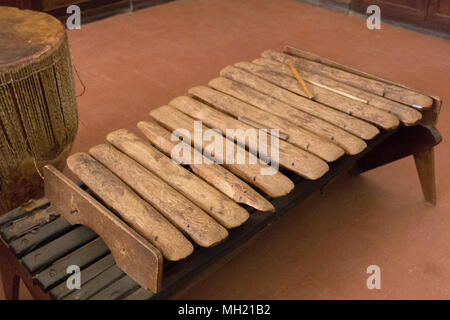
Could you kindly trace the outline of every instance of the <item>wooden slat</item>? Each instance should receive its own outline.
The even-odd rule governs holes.
[[[283,88],[281,88],[263,79],[233,66],[229,66],[221,70],[220,74],[224,77],[247,86],[255,90],[270,96],[287,104],[295,108],[308,113],[331,123],[363,139],[367,140],[371,139],[377,135],[379,131],[376,127],[366,122],[334,109],[300,96]]]
[[[362,151],[366,147],[366,143],[361,139],[341,129],[313,116],[303,113],[303,117],[289,119],[284,116],[276,109],[276,105],[271,105],[270,109],[272,113],[253,106],[248,101],[255,97],[259,93],[253,90],[250,97],[241,96],[244,98],[249,98],[240,100],[230,95],[212,89],[207,87],[197,87],[190,89],[189,93],[210,104],[222,111],[226,112],[239,119],[242,117],[248,117],[253,120],[267,126],[282,128],[288,135],[287,141],[304,149],[306,148],[300,144],[299,137],[298,126],[302,128],[302,132],[308,132],[310,136],[313,132],[315,140],[317,140],[316,135],[321,137],[318,143],[319,152],[314,152],[314,145],[310,138],[305,146],[311,146],[306,150],[328,161],[334,161],[336,156],[343,154],[342,150],[337,151],[336,145],[345,150],[346,153],[352,154],[356,154]],[[218,78],[213,80],[209,84],[213,87],[223,87],[228,91],[226,88],[244,87],[243,85],[224,78]],[[326,158],[322,151],[330,149],[328,153],[335,156]],[[295,110],[299,113],[302,111]]]
[[[129,294],[128,296],[124,297],[124,300],[148,300],[152,298],[154,294],[151,292],[142,288],[140,288],[135,291]]]
[[[111,284],[96,294],[89,298],[89,300],[117,300],[131,292],[139,287],[137,283],[128,276],[124,276],[115,282]]]
[[[225,210],[230,210],[230,203],[234,203],[233,207],[238,208],[241,215],[243,209],[226,196],[169,158],[146,142],[127,130],[122,129],[113,132],[107,135],[107,139],[110,143],[146,168],[199,207],[212,216],[224,215]],[[211,245],[218,243],[228,236],[228,232],[218,224],[215,224],[213,237],[214,242],[211,241]],[[248,217],[248,212],[240,221],[245,221]],[[196,226],[187,225],[186,227],[191,228]],[[197,223],[195,220],[189,223]]]
[[[195,118],[199,119],[209,127],[218,129],[225,133],[229,129],[239,129],[243,131],[252,130],[256,133],[253,137],[250,135],[243,141],[236,141],[243,146],[248,147],[250,151],[256,155],[259,151],[258,149],[259,131],[255,128],[224,113],[196,100],[186,97],[180,97],[171,101],[171,104],[181,111],[191,115]],[[279,157],[278,162],[281,166],[298,173],[303,176],[312,177],[312,176],[319,177],[325,173],[328,169],[328,165],[322,160],[316,156],[293,145],[283,140],[280,140],[278,149]],[[267,139],[267,149],[271,150],[271,140],[269,136]],[[194,95],[198,91],[192,88],[190,92]],[[238,115],[246,115],[245,111]],[[271,159],[272,163],[276,160]],[[297,134],[292,131],[291,134]],[[269,130],[266,125],[265,129]]]
[[[295,125],[287,120],[267,113],[241,101],[205,86],[200,86],[189,89],[190,94],[197,97],[218,109],[233,115],[239,119],[246,118],[260,124],[261,128],[269,130],[276,129],[286,134],[286,141],[329,162],[335,160],[345,153],[342,149],[328,140]],[[217,128],[221,130],[240,128],[242,121],[236,121],[232,118],[220,117],[222,113],[215,112],[214,108],[212,108],[200,102],[188,97],[179,97],[172,100],[170,104],[180,110],[206,123],[210,123],[209,127]],[[256,150],[252,151],[257,152],[257,140],[255,139]],[[247,146],[252,144],[247,138]],[[255,128],[247,126],[255,131]]]
[[[193,245],[186,239],[182,233],[178,230],[165,218],[150,205],[142,199],[114,174],[89,155],[82,153],[76,153],[67,159],[68,168],[109,206],[115,210],[123,220],[129,224],[132,228],[158,248],[165,257],[170,260],[181,260],[193,252]]]
[[[268,117],[278,116],[319,135],[330,140],[341,147],[349,154],[357,154],[366,148],[366,143],[361,139],[340,128],[312,115],[292,107],[282,102],[242,84],[222,77],[220,77],[210,81],[208,85],[217,90],[244,101],[266,112]],[[238,109],[236,114],[244,113]]]
[[[377,95],[332,79],[316,74],[301,70],[297,70],[305,80],[307,82],[350,98],[373,106],[391,113],[399,118],[404,125],[411,126],[416,124],[423,118],[420,112],[412,108],[399,103]],[[273,70],[284,73],[289,76],[293,76],[291,71],[288,65],[274,60],[263,58],[258,58],[252,62],[258,65],[265,66]]]
[[[91,148],[89,152],[93,156],[130,186],[169,220],[197,243],[202,246],[211,246],[223,239],[223,228],[211,217],[201,209],[165,182],[135,161],[110,145],[103,144]],[[228,228],[239,226],[248,219],[249,215],[246,210],[230,200],[230,201],[222,203],[222,214],[214,216],[222,225]]]
[[[422,108],[427,108],[431,107],[433,102],[431,98],[416,92],[400,87],[378,81],[373,79],[369,79],[340,69],[322,64],[302,58],[288,55],[270,50],[262,52],[263,57],[276,60],[285,63],[290,59],[292,60],[296,68],[325,76],[330,78],[364,90],[390,99],[398,102],[412,106],[416,105]]]
[[[217,141],[221,143],[223,147],[216,155],[212,149],[211,155],[218,162],[222,164],[228,169],[248,182],[257,187],[267,194],[272,197],[279,197],[287,194],[293,189],[293,183],[285,176],[276,170],[271,170],[272,175],[266,174],[265,170],[274,169],[263,163],[258,163],[256,156],[248,152],[243,148],[229,140],[227,141],[220,134],[216,134]],[[203,151],[213,145],[212,143],[208,144],[203,143],[203,137],[194,133],[194,119],[177,110],[176,108],[169,106],[163,106],[151,111],[151,116],[164,126],[173,131],[183,128],[178,134],[183,135],[184,140],[196,146],[202,146]],[[234,159],[227,159],[226,150],[227,143],[233,147],[231,154]],[[243,156],[242,163],[238,163],[238,152]],[[202,131],[204,132],[210,128],[202,125]],[[188,134],[184,135],[186,129]]]
[[[297,173],[310,179],[315,179],[321,177],[328,169],[328,165],[322,160],[290,144],[280,140],[279,143],[279,161],[281,165]],[[246,172],[238,166],[235,166],[234,170],[236,175],[247,181],[251,184],[255,184],[253,178],[249,178]],[[195,171],[202,165],[196,164],[190,165],[196,167]],[[227,164],[221,164],[225,166]],[[243,126],[246,125],[242,123]]]
[[[132,228],[131,224],[142,222],[147,229],[152,229],[153,225],[145,225],[145,221],[152,221],[146,217],[156,211],[149,205],[144,206],[145,211],[132,212],[127,216],[135,219],[128,225],[121,219],[119,214],[110,211],[96,199],[73,182],[52,166],[48,165],[44,167],[45,191],[53,206],[59,212],[73,225],[79,224],[87,226],[96,232],[108,246],[118,266],[143,287],[156,292],[160,291],[162,276],[163,254],[149,241]],[[127,192],[116,185],[114,180],[112,185],[108,184],[111,180],[102,178],[102,170],[108,170],[98,163],[97,170],[95,170],[96,165],[91,165],[94,159],[84,153],[84,156],[75,156],[94,171],[99,183],[105,182],[104,189],[108,191],[112,189],[117,191],[108,194],[112,197],[116,196],[118,202],[130,199]],[[143,212],[143,220],[136,221]],[[140,208],[133,206],[130,211]],[[120,180],[109,171],[108,172],[116,179]],[[84,165],[80,165],[82,171]],[[90,170],[85,170],[87,174]],[[140,197],[138,201],[143,201]],[[128,204],[136,204],[132,202]]]
[[[10,224],[5,225],[0,229],[0,233],[3,239],[8,242],[12,241],[12,240],[22,236],[27,233],[54,220],[59,215],[50,207],[44,207],[46,208],[37,209],[26,215],[20,218],[15,220]]]
[[[48,205],[49,202],[47,198],[41,198],[37,200],[30,200],[28,203],[13,210],[0,216],[0,226],[3,226],[11,223],[15,220],[22,217],[31,212],[37,209],[43,208],[44,206]]]
[[[92,240],[98,236],[92,230],[84,226],[81,226],[47,244],[29,253],[22,258],[22,262],[29,271],[33,274],[37,271],[49,265],[55,261]]]
[[[37,274],[34,277],[45,291],[52,287],[54,287],[69,276],[67,273],[67,268],[71,265],[76,265],[82,269],[108,254],[109,250],[105,243],[99,237],[72,254],[58,261]]]
[[[124,272],[119,269],[115,264],[106,270],[95,277],[86,283],[81,286],[81,289],[74,290],[73,292],[63,298],[63,300],[84,300],[88,299],[93,296],[100,291],[121,278],[125,276]]]
[[[59,217],[53,221],[49,223],[44,225],[36,230],[34,230],[15,240],[10,243],[9,246],[16,256],[20,257],[31,250],[50,240],[55,238],[68,231],[72,228],[71,224],[66,220],[62,217]]]
[[[327,65],[366,78],[373,79],[382,83],[386,83],[395,87],[399,87],[409,91],[415,92],[432,99],[432,107],[424,109],[414,105],[413,108],[417,109],[421,112],[422,116],[421,124],[428,125],[436,125],[437,119],[441,108],[442,102],[440,98],[419,90],[386,79],[357,69],[337,62],[329,59],[324,58],[312,53],[290,46],[285,46],[283,53],[284,52],[291,56],[296,56],[301,57]]]
[[[399,124],[399,119],[393,115],[387,112],[366,104],[335,93],[329,90],[310,84],[309,85],[309,89],[314,96],[314,100],[338,110],[376,125],[384,129],[389,130],[395,129]],[[250,62],[240,62],[235,64],[235,66],[254,74],[270,82],[302,96],[306,96],[306,94],[297,80],[280,72],[276,72],[264,66],[254,64]]]
[[[86,283],[100,274],[115,264],[112,254],[107,255],[86,268],[82,268],[81,273],[82,274],[81,279],[81,288]],[[50,294],[53,298],[58,300],[62,299],[71,293],[77,291],[76,289],[68,289],[66,282],[62,282],[54,288],[50,290]]]
[[[227,170],[223,167],[213,162],[207,163],[207,158],[202,158],[206,163],[197,164],[191,163],[189,164],[193,172],[238,203],[243,203],[262,211],[274,211],[274,206],[246,183]],[[171,133],[154,121],[142,121],[138,123],[138,127],[142,132],[150,141],[154,145],[168,156],[172,156],[173,160],[172,149],[177,145],[177,141],[171,141]],[[186,143],[186,148],[191,154],[191,159],[194,159],[196,150]]]

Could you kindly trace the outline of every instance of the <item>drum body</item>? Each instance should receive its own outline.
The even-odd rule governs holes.
[[[65,164],[65,159],[70,150],[77,131],[78,119],[71,60],[67,37],[64,27],[58,20],[44,13],[7,7],[0,7],[0,214],[8,211],[33,198],[37,198],[43,196],[43,179],[41,175],[43,166],[50,163],[62,169]]]

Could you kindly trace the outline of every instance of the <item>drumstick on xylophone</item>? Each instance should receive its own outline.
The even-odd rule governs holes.
[[[291,60],[288,60],[288,63],[291,70],[295,77],[298,81],[302,87],[304,92],[305,92],[310,100],[314,100],[314,97],[309,90],[305,83],[303,79],[295,68]]]

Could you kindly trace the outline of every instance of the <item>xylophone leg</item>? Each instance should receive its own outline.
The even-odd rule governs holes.
[[[435,170],[434,161],[434,146],[438,144],[442,141],[442,137],[434,126],[419,125],[411,127],[402,127],[384,142],[367,153],[363,157],[358,160],[356,167],[350,171],[351,174],[356,175],[373,169],[408,156],[413,155],[418,173],[423,193],[426,201],[434,205],[436,204]]]
[[[415,163],[425,200],[433,205],[436,205],[436,192],[435,175],[434,152],[434,147],[426,150],[414,153],[414,157]]]
[[[8,269],[9,268],[2,268],[1,271],[1,278],[3,283],[3,287],[6,301],[7,300],[18,300],[19,296],[19,290],[20,278],[13,271]]]

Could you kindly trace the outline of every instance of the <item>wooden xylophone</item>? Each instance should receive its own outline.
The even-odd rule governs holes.
[[[219,76],[206,85],[191,88],[186,95],[175,98],[166,105],[150,110],[150,118],[137,123],[139,135],[121,128],[107,135],[107,143],[95,146],[86,153],[76,153],[67,160],[69,168],[85,184],[83,189],[50,165],[45,168],[46,195],[54,211],[62,214],[71,224],[82,224],[94,230],[106,244],[119,267],[144,288],[157,293],[161,290],[163,265],[181,264],[199,251],[215,253],[215,248],[226,247],[237,239],[247,239],[245,233],[257,233],[281,208],[286,209],[340,172],[350,170],[359,173],[414,153],[425,197],[429,202],[435,202],[434,173],[432,147],[442,140],[434,127],[441,104],[440,100],[417,91],[364,73],[288,46],[283,53],[268,50],[251,62],[240,62],[222,69]],[[231,156],[243,155],[246,161],[242,163],[229,162],[225,149],[215,149],[212,142],[232,146]],[[258,142],[266,132],[270,151],[273,143],[277,144],[277,157],[262,151]],[[255,137],[247,136],[243,139],[226,137],[224,133],[229,129],[256,132]],[[200,128],[202,133],[212,129],[216,134],[209,144],[195,131]],[[274,164],[281,169],[271,174],[262,173]],[[185,156],[202,161],[185,162]],[[299,81],[299,75],[306,85],[309,93]],[[173,152],[177,148],[183,153]]]

